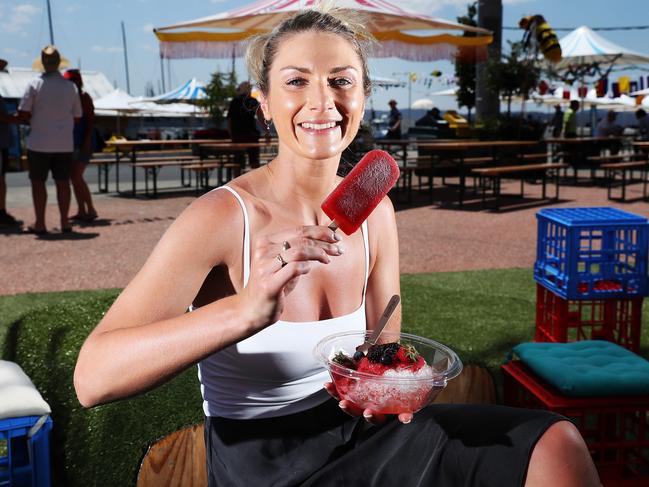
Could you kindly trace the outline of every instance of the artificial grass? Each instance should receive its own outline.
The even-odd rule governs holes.
[[[79,406],[73,389],[72,374],[80,346],[118,294],[119,290],[91,291],[0,296],[0,347],[2,358],[20,363],[52,407],[54,425],[51,442],[53,456],[52,471],[54,484],[75,487],[130,485],[135,483],[140,461],[151,443],[178,429],[202,421],[201,401],[195,366],[160,388],[134,398],[87,410]],[[495,377],[499,377],[498,369],[508,351],[518,343],[531,340],[533,335],[535,304],[535,286],[530,269],[495,270],[407,275],[402,275],[403,330],[432,338],[448,345],[459,354],[464,363],[475,363],[487,366]],[[642,330],[642,355],[649,358],[649,327]],[[645,305],[642,322],[647,322],[649,311]]]

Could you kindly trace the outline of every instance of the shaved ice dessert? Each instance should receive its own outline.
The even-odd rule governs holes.
[[[333,335],[322,340],[316,348],[316,354],[327,366],[339,397],[350,401],[363,408],[369,408],[378,413],[387,414],[397,414],[403,412],[414,412],[429,404],[446,385],[448,380],[458,375],[462,367],[460,360],[455,353],[443,345],[428,339],[412,335],[386,332],[381,336],[383,343],[371,346],[366,353],[356,351],[356,347],[362,343],[367,333],[359,332],[349,332]]]

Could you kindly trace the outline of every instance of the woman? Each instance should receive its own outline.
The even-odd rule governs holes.
[[[94,207],[91,194],[87,184],[83,178],[83,174],[89,162],[94,150],[94,106],[91,96],[83,90],[83,81],[79,69],[70,69],[65,72],[64,77],[74,83],[78,89],[83,113],[81,119],[74,125],[74,154],[71,172],[71,181],[78,207],[78,212],[69,219],[89,222],[97,218],[97,213]]]
[[[198,361],[204,404],[209,485],[398,485],[523,485],[530,453],[536,443],[527,475],[527,485],[595,485],[596,474],[580,436],[570,424],[553,415],[506,408],[433,406],[414,414],[384,417],[345,401],[332,401],[322,387],[328,376],[311,355],[314,344],[323,336],[342,330],[372,328],[392,294],[399,294],[398,247],[394,210],[386,197],[359,231],[343,238],[327,229],[328,220],[319,205],[340,180],[336,175],[341,153],[357,133],[370,87],[361,27],[335,10],[327,13],[310,9],[287,20],[268,35],[252,41],[248,54],[249,71],[263,94],[260,107],[266,120],[274,122],[280,142],[275,160],[198,199],[173,223],[139,273],[126,288],[82,347],[75,373],[75,386],[82,405],[91,406],[151,389]],[[325,390],[335,397],[335,389],[327,382]],[[398,318],[390,326],[395,331],[401,329]],[[564,475],[567,482],[556,484],[556,476]],[[193,312],[183,313],[192,304]]]

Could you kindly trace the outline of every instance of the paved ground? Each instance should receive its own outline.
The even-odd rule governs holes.
[[[142,264],[159,238],[174,219],[195,197],[193,191],[167,194],[154,200],[101,194],[94,195],[100,219],[90,224],[76,226],[73,234],[66,235],[55,233],[43,238],[0,228],[0,295],[34,291],[69,290],[120,287],[125,286]],[[426,194],[416,194],[412,204],[398,204],[397,220],[400,234],[401,272],[410,273],[495,268],[532,267],[535,256],[536,227],[535,212],[551,203],[540,201],[540,185],[526,185],[526,199],[506,198],[501,213],[482,210],[479,200],[472,200],[461,209],[454,205],[454,189],[439,186],[436,190],[436,205],[429,205]],[[635,213],[649,216],[649,204],[638,201],[631,203],[613,204],[607,200],[605,188],[588,185],[574,186],[562,186],[560,206],[616,206]],[[8,206],[13,214],[28,223],[33,221],[30,192],[25,172],[8,174]],[[54,188],[49,186],[50,200],[47,211],[48,227],[55,231],[58,223]],[[177,185],[174,171],[162,174],[162,186]],[[630,188],[628,198],[639,198],[642,189],[637,185]],[[514,194],[518,191],[518,183],[504,184],[504,191]],[[93,184],[96,180],[96,172],[92,167],[87,177]],[[126,179],[123,188],[130,188],[130,180]]]

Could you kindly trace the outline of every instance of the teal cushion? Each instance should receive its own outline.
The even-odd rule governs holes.
[[[582,397],[593,396],[649,395],[649,361],[614,343],[600,340],[590,340],[565,343],[547,343],[533,342],[520,344],[513,348],[513,353],[517,356],[539,376],[555,387],[566,396]]]

